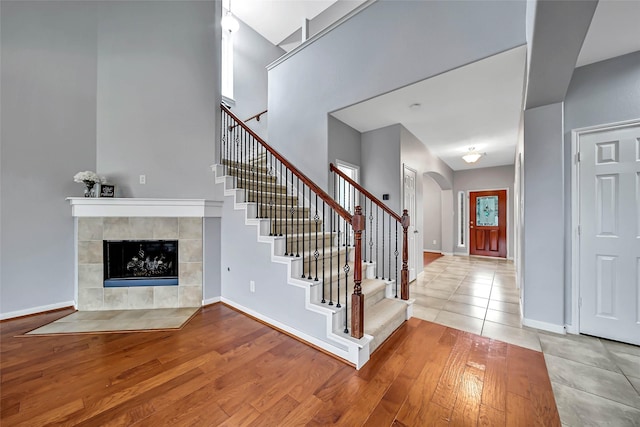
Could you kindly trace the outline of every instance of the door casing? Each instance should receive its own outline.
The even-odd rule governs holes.
[[[579,235],[580,215],[579,163],[577,160],[579,149],[580,137],[588,134],[625,128],[640,125],[640,119],[635,119],[626,121],[604,124],[581,128],[572,129],[571,133],[572,137],[571,174],[571,242],[572,253],[571,262],[571,310],[572,316],[570,324],[565,321],[565,328],[567,332],[574,334],[580,334],[580,309],[579,305],[580,289],[580,275],[579,271],[580,263],[580,233]]]

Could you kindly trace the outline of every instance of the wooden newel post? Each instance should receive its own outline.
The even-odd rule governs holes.
[[[410,218],[408,214],[408,209],[403,210],[402,220],[401,224],[403,228],[403,238],[402,259],[401,282],[401,300],[409,300],[409,283],[408,260],[408,228],[410,224]]]
[[[351,222],[352,228],[354,232],[355,242],[354,269],[353,275],[354,279],[354,291],[352,296],[351,313],[351,336],[358,339],[363,337],[364,333],[364,296],[361,289],[362,275],[362,251],[361,242],[362,232],[365,228],[366,219],[362,213],[361,207],[357,206]]]

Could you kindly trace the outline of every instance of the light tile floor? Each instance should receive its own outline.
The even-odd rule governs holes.
[[[415,298],[414,316],[419,318],[524,347],[544,353],[547,366],[562,423],[567,426],[640,426],[640,347],[582,335],[559,335],[521,326],[520,317],[519,293],[515,284],[515,270],[512,262],[482,258],[455,256],[444,256],[429,264],[411,287],[412,298]]]

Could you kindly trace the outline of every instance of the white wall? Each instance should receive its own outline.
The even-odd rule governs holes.
[[[70,207],[64,197],[82,194],[82,185],[73,182],[73,175],[80,170],[95,170],[96,164],[96,34],[96,10],[89,3],[47,2],[0,2],[1,84],[0,106],[1,110],[1,209],[0,314],[19,312],[34,307],[67,306],[74,296],[74,227]]]
[[[232,107],[232,112],[244,120],[267,109],[267,71],[266,66],[284,54],[284,50],[272,44],[250,27],[240,20],[240,29],[232,35],[234,46],[234,99],[235,103]],[[261,116],[260,121],[252,120],[246,124],[268,142],[268,129],[269,113]]]
[[[564,214],[563,169],[563,107],[562,102],[525,111],[524,124],[524,184],[525,188],[524,211],[523,259],[524,291],[523,321],[526,325],[559,330],[564,326],[564,270],[565,266],[564,249]]]
[[[328,155],[329,161],[334,163],[338,159],[349,163],[353,165],[360,166],[362,162],[361,157],[361,133],[339,120],[330,116],[328,120]]]
[[[474,191],[500,189],[507,189],[507,253],[509,258],[512,258],[514,253],[514,190],[513,186],[514,180],[514,166],[512,165],[494,167],[464,170],[454,172],[453,196],[455,201],[454,204],[454,216],[453,220],[455,225],[454,240],[456,242],[455,253],[469,254],[468,237],[468,226],[466,230],[465,239],[467,243],[464,247],[457,246],[459,227],[458,228],[459,220],[458,213],[459,207],[458,192],[464,191],[466,195],[466,210],[468,216],[469,208],[469,200],[468,195],[469,191]]]
[[[215,161],[216,118],[218,118],[220,91],[219,75],[220,29],[212,22],[217,22],[220,11],[215,2],[186,1],[144,2],[107,2],[98,4],[99,18],[97,51],[98,63],[97,92],[97,169],[100,174],[108,176],[118,187],[120,196],[136,197],[216,198],[210,165]],[[146,174],[146,185],[141,185],[138,179],[141,174]]]
[[[82,186],[72,181],[73,174],[82,170],[96,170],[117,185],[123,195],[145,197],[214,198],[215,191],[209,166],[214,159],[219,98],[219,26],[220,12],[215,2],[184,1],[136,2],[47,1],[43,2],[1,2],[2,145],[1,200],[2,247],[0,305],[1,314],[37,311],[72,301],[74,282],[73,223],[70,206],[64,197],[82,195]],[[147,186],[137,185],[139,173],[148,175]]]
[[[375,3],[348,21],[269,70],[269,86],[270,142],[307,175],[326,189],[327,183],[326,169],[328,162],[327,113],[386,92],[421,80],[523,44],[525,40],[525,2],[380,1]]]
[[[442,245],[441,239],[442,221],[442,191],[440,187],[432,178],[425,174],[422,178],[423,198],[423,249],[426,251],[440,252]]]

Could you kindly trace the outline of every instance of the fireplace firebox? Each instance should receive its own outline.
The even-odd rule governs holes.
[[[164,286],[178,286],[178,240],[103,240],[104,266],[104,287]]]

